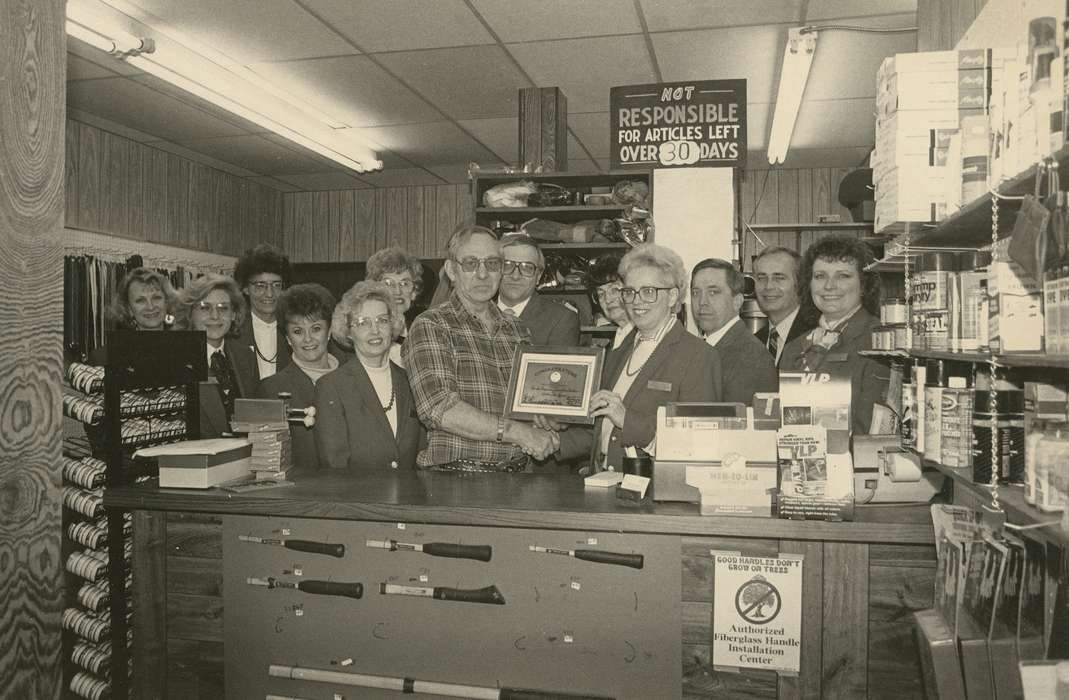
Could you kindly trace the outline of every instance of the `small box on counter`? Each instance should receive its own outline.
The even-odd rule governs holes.
[[[133,456],[158,459],[159,467],[159,486],[166,488],[206,488],[226,482],[249,477],[252,448],[251,442],[243,438],[216,438],[212,439],[183,441],[138,450]]]

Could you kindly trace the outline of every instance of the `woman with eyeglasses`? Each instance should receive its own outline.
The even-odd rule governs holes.
[[[366,265],[366,280],[383,283],[388,289],[392,300],[398,311],[399,328],[395,341],[390,350],[390,360],[399,366],[404,367],[401,357],[400,349],[407,335],[407,325],[410,320],[407,316],[411,309],[414,301],[421,291],[423,269],[420,260],[399,247],[393,246],[378,251],[369,258]]]
[[[178,294],[177,324],[180,328],[202,331],[206,334],[206,349],[210,381],[199,387],[201,438],[215,437],[230,430],[229,422],[233,412],[235,399],[251,396],[257,382],[256,361],[254,352],[237,340],[246,317],[246,304],[240,289],[231,277],[215,274],[208,274],[196,279]]]
[[[854,434],[869,434],[874,403],[884,401],[890,376],[887,367],[872,359],[859,355],[858,351],[871,349],[871,330],[880,323],[874,314],[879,302],[879,273],[864,269],[874,258],[867,245],[855,239],[839,236],[830,236],[822,239],[810,246],[804,255],[798,279],[799,298],[815,307],[820,316],[817,328],[789,342],[784,349],[780,365],[782,371],[796,371],[827,373],[833,378],[849,379],[851,383],[851,429]]]
[[[414,467],[422,434],[406,372],[390,360],[389,354],[399,323],[400,310],[388,286],[363,280],[346,292],[334,310],[331,331],[335,338],[347,336],[355,351],[355,358],[317,381],[315,395],[316,419],[315,435],[321,465],[335,469],[410,469]]]
[[[277,308],[278,298],[290,282],[292,271],[289,259],[283,251],[269,244],[263,243],[245,251],[235,266],[234,278],[249,302],[249,317],[240,330],[240,342],[254,353],[256,360],[257,379],[261,380],[284,368],[290,361],[288,346],[277,319]]]
[[[610,348],[614,350],[620,347],[634,328],[623,305],[620,294],[623,283],[618,271],[621,255],[613,253],[600,256],[592,265],[588,273],[589,284],[594,290],[590,296],[593,308],[600,311],[605,321],[616,326],[616,331]],[[604,325],[596,321],[595,325]]]
[[[326,374],[338,368],[340,361],[328,352],[331,325],[335,302],[330,292],[319,284],[297,284],[284,291],[278,299],[277,316],[291,354],[291,363],[270,377],[261,381],[256,392],[258,398],[275,399],[282,393],[289,395],[289,407],[301,410],[314,404],[315,384]],[[318,468],[320,464],[315,438],[315,426],[307,426],[302,423],[290,423],[292,460],[295,467],[313,470]]]
[[[597,418],[592,437],[588,431],[570,430],[561,432],[561,456],[567,458],[577,454],[575,442],[585,433],[593,440],[593,465],[596,470],[612,467],[619,471],[626,452],[642,456],[654,455],[657,409],[669,402],[714,402],[721,399],[720,360],[716,350],[686,330],[676,316],[688,283],[687,274],[679,255],[665,247],[646,242],[634,248],[622,258],[618,270],[624,284],[620,291],[622,304],[635,330],[628,341],[608,355],[602,378],[602,388],[591,397],[591,415]]]

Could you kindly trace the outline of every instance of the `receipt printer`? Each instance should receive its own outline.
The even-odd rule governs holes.
[[[901,448],[899,435],[854,436],[853,447],[855,490],[855,501],[860,503],[926,502],[939,491],[943,476],[936,470],[922,467],[920,458],[915,454]]]

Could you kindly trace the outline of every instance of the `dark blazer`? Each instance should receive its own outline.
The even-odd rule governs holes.
[[[800,309],[791,326],[786,340],[781,339],[781,342],[788,343],[796,338],[804,335],[817,326],[816,322],[804,317],[804,310]],[[767,323],[763,328],[757,331],[754,335],[767,350],[767,344],[770,327]],[[784,352],[780,352],[780,358],[779,367],[783,367]]]
[[[198,394],[200,411],[200,438],[218,437],[225,432],[230,432],[230,427],[217,385],[214,381],[200,383]],[[234,371],[238,399],[252,397],[257,385],[256,359],[253,351],[233,338],[227,338],[224,345],[224,351]]]
[[[237,342],[249,349],[255,360],[257,351],[253,329],[252,311],[250,307],[247,311],[247,316],[241,328],[237,338],[229,339],[227,343]],[[275,371],[279,371],[290,364],[291,355],[289,346],[285,336],[278,325],[276,332],[277,362]],[[253,366],[255,379],[260,380],[258,363],[254,362]]]
[[[315,395],[316,419],[315,437],[321,466],[336,469],[414,469],[423,429],[416,414],[414,401],[406,372],[394,364],[390,364],[397,405],[398,432],[395,438],[375,390],[362,364],[356,358],[317,380]]]
[[[608,463],[620,468],[625,446],[633,446],[642,451],[655,437],[657,408],[671,402],[716,402],[722,400],[722,373],[719,353],[701,339],[687,331],[679,321],[666,335],[639,372],[623,400],[626,410],[623,429],[613,428],[608,449]],[[571,429],[560,432],[561,445],[560,454],[562,459],[572,458],[596,449],[594,438],[600,431],[600,422],[608,419],[599,419],[592,428]],[[634,330],[619,348],[610,353],[603,372],[601,388],[611,390],[625,369],[634,348]]]
[[[518,319],[530,330],[532,345],[579,346],[579,315],[557,302],[541,296],[536,291],[529,300]]]
[[[841,330],[839,340],[826,352],[805,352],[812,344],[806,336],[796,338],[785,347],[781,361],[781,371],[801,371],[826,372],[834,378],[848,378],[851,382],[851,432],[856,435],[868,434],[874,403],[882,403],[885,399],[889,381],[889,368],[874,359],[858,355],[858,351],[871,349],[871,330],[879,324],[879,320],[861,308],[849,319]],[[811,364],[806,366],[807,358]]]
[[[314,405],[315,387],[310,378],[296,364],[291,362],[286,367],[267,378],[260,381],[255,391],[255,398],[276,399],[281,391],[291,393],[289,404],[291,408],[303,409]],[[302,423],[290,422],[292,461],[294,467],[312,470],[320,468],[315,436],[315,427],[309,428]]]
[[[734,322],[732,326],[716,345],[715,349],[720,356],[723,388],[721,401],[741,403],[750,407],[755,392],[778,392],[779,383],[777,370],[772,356],[767,349],[742,322]]]

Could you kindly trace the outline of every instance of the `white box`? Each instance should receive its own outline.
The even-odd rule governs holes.
[[[250,476],[250,457],[245,457],[240,459],[205,468],[192,466],[180,467],[168,467],[160,466],[159,471],[159,487],[164,488],[192,488],[205,489],[216,485]]]

